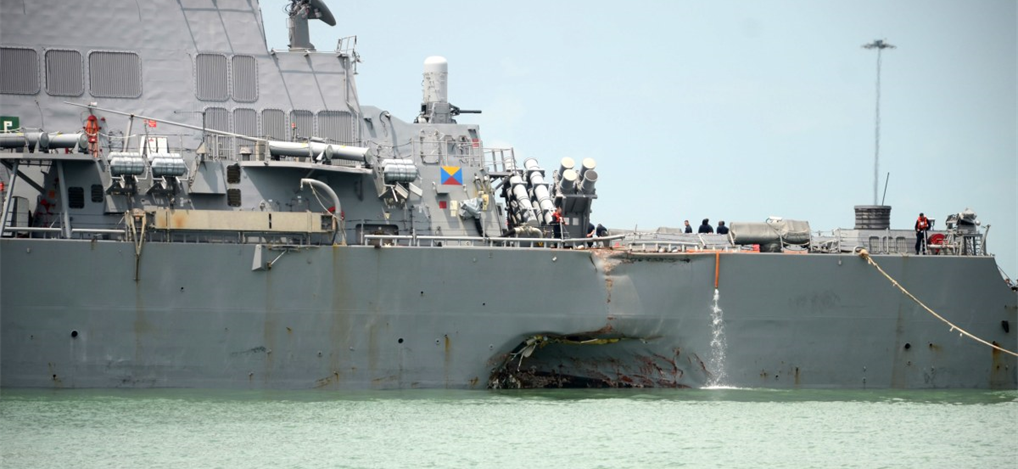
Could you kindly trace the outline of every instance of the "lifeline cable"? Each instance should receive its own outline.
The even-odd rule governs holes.
[[[876,263],[865,249],[861,249],[858,254],[862,258],[866,260],[869,264],[873,266],[883,275],[896,287],[915,302],[922,307],[928,312],[943,322],[951,326],[951,330],[957,329],[962,334],[990,347],[1009,354],[1018,357],[1018,353],[1005,349],[997,345],[988,342],[968,332],[952,323],[935,312],[910,293],[888,274]]]

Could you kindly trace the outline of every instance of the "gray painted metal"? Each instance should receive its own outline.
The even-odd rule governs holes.
[[[401,120],[384,110],[358,104],[353,69],[358,54],[349,47],[332,53],[266,51],[258,2],[250,0],[93,1],[86,10],[59,0],[18,3],[0,0],[0,55],[4,112],[20,118],[22,127],[49,132],[80,132],[88,114],[100,118],[99,156],[16,146],[0,151],[0,162],[19,178],[5,181],[33,204],[31,225],[5,231],[0,241],[0,387],[471,388],[512,385],[703,386],[723,371],[727,385],[755,387],[1018,388],[1018,361],[954,333],[901,294],[853,252],[857,246],[879,247],[874,257],[898,281],[940,314],[978,336],[1012,349],[1018,348],[1018,295],[1002,281],[992,257],[961,246],[980,235],[949,227],[939,256],[910,256],[901,246],[907,230],[847,230],[810,238],[808,247],[776,246],[786,252],[754,253],[723,235],[687,235],[673,230],[584,238],[595,191],[594,161],[531,180],[510,149],[483,149],[477,125],[455,123],[451,110],[440,119]],[[113,150],[137,150],[142,139],[152,139],[184,158],[179,177],[153,177],[152,162],[139,158],[140,171],[111,172]],[[552,189],[546,200],[565,211],[562,240],[552,240],[553,225],[533,214],[533,191],[543,183]],[[53,49],[87,57],[76,73],[71,60],[40,68],[38,55]],[[711,348],[716,325],[709,313],[717,285],[727,349]],[[83,24],[118,24],[99,36],[80,29],[48,27],[71,15]],[[339,232],[333,232],[326,204],[301,181],[335,193]],[[386,180],[384,160],[412,161],[418,172]],[[64,104],[78,73],[90,78],[75,107]],[[12,72],[6,61],[34,55],[35,65]],[[206,124],[168,125],[205,109]],[[72,188],[75,194],[98,193],[77,209],[67,204]],[[224,57],[214,69],[200,70],[194,57]],[[308,159],[331,148],[335,161]],[[300,152],[269,152],[280,145]],[[101,96],[101,106],[81,105]],[[12,218],[7,199],[2,220]],[[236,148],[253,143],[250,155]]]

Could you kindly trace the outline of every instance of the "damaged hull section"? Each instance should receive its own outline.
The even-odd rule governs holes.
[[[673,349],[669,355],[655,353],[646,339],[602,334],[584,334],[567,336],[538,335],[527,338],[494,367],[487,386],[492,389],[573,388],[685,388],[703,381],[704,366],[700,360],[689,355],[683,355],[680,349]]]

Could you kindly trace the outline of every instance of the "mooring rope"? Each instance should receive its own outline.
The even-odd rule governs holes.
[[[869,254],[865,249],[861,249],[858,254],[862,258],[874,267],[896,287],[903,293],[931,314],[951,327],[951,331],[957,329],[961,334],[988,346],[1011,355],[1018,357],[1018,353],[1003,348],[978,337],[966,331],[960,327],[952,323],[932,310],[898,283],[898,282],[883,270]]]

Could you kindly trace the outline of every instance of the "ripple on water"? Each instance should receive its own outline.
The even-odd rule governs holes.
[[[4,391],[0,403],[0,449],[5,467],[319,467],[526,467],[555,465],[562,467],[972,467],[1012,467],[1018,455],[1012,436],[1018,433],[1018,391],[833,391],[724,389],[702,390],[598,390],[335,392],[305,391],[281,392],[166,390],[132,391]]]

